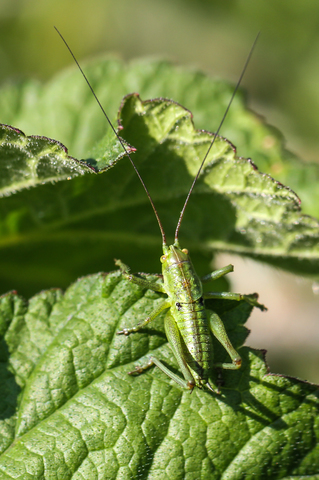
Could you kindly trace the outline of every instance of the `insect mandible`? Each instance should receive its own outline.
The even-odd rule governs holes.
[[[151,314],[143,321],[132,327],[124,328],[116,333],[120,335],[130,335],[144,328],[161,313],[165,311],[164,325],[167,338],[172,349],[184,378],[173,372],[154,356],[150,356],[146,364],[136,367],[134,371],[128,373],[132,375],[140,374],[155,364],[159,369],[183,388],[193,391],[194,387],[202,388],[205,386],[215,393],[220,393],[209,383],[209,374],[212,367],[230,370],[240,369],[242,362],[241,357],[231,344],[222,321],[215,311],[205,309],[205,299],[224,299],[238,301],[242,300],[265,311],[264,305],[258,303],[256,297],[228,292],[203,292],[202,283],[216,280],[233,271],[233,266],[229,265],[213,272],[203,277],[199,278],[193,266],[187,249],[180,247],[178,236],[180,227],[188,201],[208,155],[222,126],[235,95],[238,89],[248,64],[258,37],[257,35],[223,117],[198,170],[187,196],[178,221],[175,233],[175,240],[173,245],[167,245],[165,233],[157,211],[148,190],[122,140],[119,136],[99,101],[91,85],[70,48],[61,34],[55,27],[71,54],[93,94],[109,124],[130,160],[140,180],[149,199],[159,225],[162,237],[163,254],[160,258],[162,266],[162,283],[153,282],[131,273],[129,267],[120,260],[115,261],[125,279],[144,288],[168,295]],[[211,333],[221,343],[229,355],[231,362],[219,362],[213,363],[213,347]]]

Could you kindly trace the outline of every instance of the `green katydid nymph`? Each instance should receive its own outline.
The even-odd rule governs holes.
[[[264,310],[264,306],[258,303],[256,296],[251,296],[227,292],[211,292],[203,293],[203,283],[215,280],[233,271],[233,266],[229,265],[213,272],[200,279],[193,266],[187,249],[180,247],[178,236],[184,213],[194,187],[209,153],[221,128],[248,64],[258,37],[255,40],[223,117],[206,153],[189,191],[180,215],[175,232],[175,240],[173,245],[167,245],[166,236],[157,211],[147,188],[123,141],[116,131],[96,96],[94,91],[78,62],[60,32],[56,29],[69,50],[113,131],[122,146],[138,176],[148,197],[155,214],[161,232],[163,253],[160,259],[162,266],[162,282],[153,282],[131,273],[129,267],[119,260],[115,262],[125,279],[144,288],[163,293],[167,295],[153,312],[143,321],[132,327],[124,328],[116,333],[120,335],[130,335],[142,329],[158,316],[161,312],[166,312],[164,320],[165,332],[184,378],[174,373],[154,356],[150,357],[145,365],[139,366],[129,374],[140,374],[153,365],[157,367],[180,386],[191,391],[196,387],[201,388],[206,387],[216,393],[220,393],[209,384],[211,367],[232,370],[240,369],[242,361],[241,357],[231,344],[222,321],[215,311],[205,309],[205,299],[225,299],[237,301],[243,300],[251,305]],[[220,362],[213,360],[213,347],[211,335],[214,335],[226,350],[230,357],[231,362]]]

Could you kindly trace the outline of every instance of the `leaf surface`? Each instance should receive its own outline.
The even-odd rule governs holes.
[[[262,352],[241,346],[247,335],[244,324],[252,308],[244,302],[216,301],[207,302],[207,308],[213,308],[221,316],[232,342],[243,357],[243,367],[237,372],[223,372],[224,384],[221,395],[195,389],[192,395],[184,391],[155,367],[137,378],[128,376],[127,372],[140,363],[152,352],[178,373],[178,369],[163,331],[163,318],[158,318],[144,331],[125,337],[115,333],[124,326],[130,326],[145,318],[161,299],[159,294],[145,290],[122,279],[118,271],[108,275],[100,274],[82,278],[68,288],[64,295],[58,290],[45,291],[35,296],[27,303],[13,292],[3,296],[0,301],[2,344],[2,362],[0,443],[1,447],[0,466],[1,478],[28,480],[59,478],[66,479],[148,479],[266,479],[311,476],[319,472],[318,437],[318,387],[290,378],[268,374]],[[226,351],[214,340],[215,357],[222,361],[227,359]]]
[[[64,287],[83,273],[113,269],[113,257],[130,262],[134,271],[158,271],[161,240],[155,218],[144,191],[127,159],[110,128],[105,135],[105,120],[79,73],[72,68],[44,86],[31,82],[21,85],[4,87],[0,94],[0,109],[4,121],[41,136],[27,137],[15,129],[3,127],[1,150],[1,176],[3,197],[1,201],[0,240],[3,261],[0,266],[2,292],[13,288],[27,294],[56,285]],[[318,221],[300,213],[299,198],[289,189],[256,170],[254,164],[237,156],[231,144],[221,139],[216,142],[187,208],[180,232],[180,240],[191,252],[200,275],[205,273],[214,251],[223,250],[251,256],[300,274],[318,276]],[[169,240],[171,240],[183,202],[211,137],[208,133],[195,131],[189,112],[173,102],[165,101],[142,102],[134,95],[125,99],[119,114],[123,128],[119,131],[131,152],[138,150],[133,156],[157,207]],[[215,82],[201,74],[183,71],[163,62],[137,62],[127,67],[117,60],[100,60],[88,66],[86,71],[106,111],[113,117],[123,94],[136,89],[145,97],[158,94],[173,97],[193,109],[197,126],[217,127],[231,95],[232,87],[220,81]],[[295,172],[304,167],[282,149],[282,138],[245,107],[243,99],[240,94],[235,100],[222,131],[241,146],[240,154],[247,151],[254,161],[270,172]],[[297,186],[312,196],[314,207],[318,190],[311,186],[316,177],[314,169],[308,182],[308,166]],[[42,136],[56,138],[59,142],[47,139]]]

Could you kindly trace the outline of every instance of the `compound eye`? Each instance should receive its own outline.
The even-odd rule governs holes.
[[[162,255],[160,258],[161,263],[164,263],[166,261],[167,257],[166,255]]]
[[[186,249],[182,249],[182,252],[187,255],[188,255],[188,250]]]

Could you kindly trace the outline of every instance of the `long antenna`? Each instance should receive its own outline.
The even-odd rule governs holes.
[[[54,26],[55,29],[59,35],[69,51],[80,71],[91,91],[109,124],[121,145],[124,151],[128,157],[148,197],[156,217],[161,232],[163,245],[166,245],[166,236],[158,214],[152,199],[148,190],[143,180],[124,143],[121,138],[116,131],[104,109],[96,95],[88,79],[82,69],[79,63],[68,44],[58,29]]]
[[[259,31],[256,37],[251,48],[245,63],[238,81],[236,85],[230,100],[218,128],[211,142],[202,162],[190,188],[181,212],[177,225],[175,233],[175,243],[178,243],[178,236],[180,227],[185,211],[187,205],[192,192],[200,174],[204,164],[208,156],[210,151],[213,146],[227,115],[234,98],[240,85],[248,65],[250,61],[251,57],[259,36],[260,32]]]

